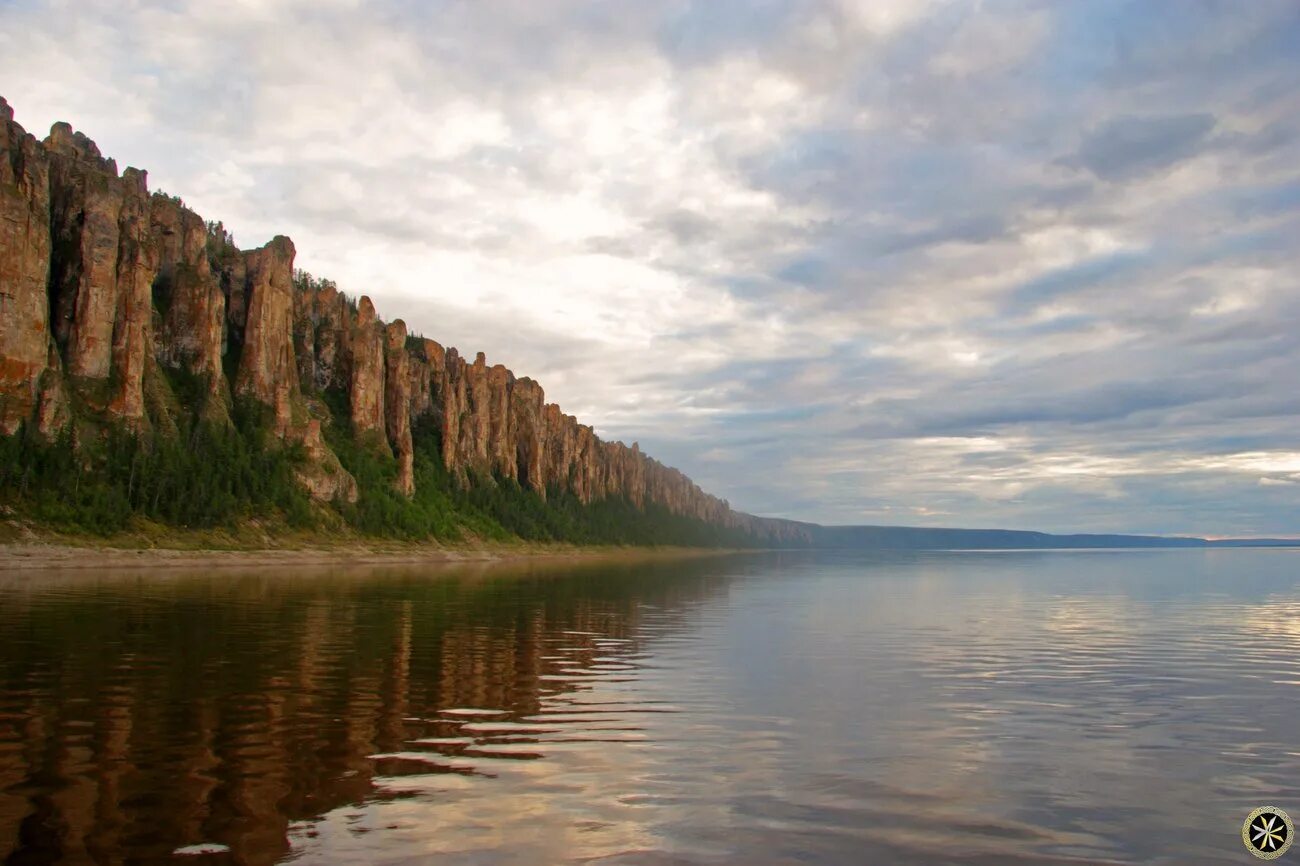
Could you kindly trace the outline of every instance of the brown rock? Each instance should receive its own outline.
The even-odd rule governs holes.
[[[94,143],[65,123],[55,123],[43,145],[49,162],[51,240],[50,307],[54,312],[53,333],[64,350],[65,368],[91,405],[132,424],[144,420],[143,375],[151,345],[152,309],[150,290],[158,260],[150,229],[148,196],[145,173],[131,167],[119,178],[114,161],[103,158]],[[111,393],[94,383],[113,378]]]
[[[409,498],[414,493],[413,450],[411,423],[410,363],[406,347],[407,333],[405,323],[399,319],[386,327],[385,416],[388,439],[398,460],[398,475],[395,482],[396,490]]]
[[[295,398],[299,393],[296,361],[292,338],[293,291],[292,278],[295,249],[288,237],[278,236],[264,247],[243,253],[246,274],[244,295],[248,306],[244,327],[244,338],[235,384],[235,394],[251,397],[265,404],[274,405],[278,387],[285,386]]]
[[[248,311],[247,282],[247,265],[244,253],[232,247],[221,246],[218,252],[218,262],[217,275],[225,302],[226,324],[226,339],[223,348],[223,355],[243,345]]]
[[[512,439],[510,447],[514,457],[515,474],[521,485],[534,491],[544,498],[546,494],[545,449],[547,438],[544,391],[541,386],[529,377],[515,380],[510,396],[510,411]]]
[[[156,340],[156,356],[162,365],[187,370],[207,379],[209,399],[204,411],[209,417],[224,418],[228,390],[222,368],[223,343],[225,322],[225,298],[218,276],[211,269],[208,252],[208,231],[201,217],[183,206],[179,200],[156,193],[151,200],[151,231],[158,249],[158,270],[152,292],[160,306],[161,324]]]
[[[150,206],[145,173],[128,167],[119,183],[122,194],[117,235],[118,243],[116,270],[116,305],[112,342],[112,359],[115,387],[109,406],[109,413],[130,421],[142,419],[145,414],[143,389],[146,361],[153,349],[151,288],[157,268],[157,256],[150,230]]]
[[[316,342],[316,332],[319,318],[316,308],[319,293],[305,288],[295,274],[293,297],[293,325],[292,332],[298,378],[301,388],[305,391],[315,388],[317,355]]]
[[[117,310],[116,272],[118,248],[118,223],[122,202],[113,162],[102,159],[97,148],[65,123],[55,123],[44,143],[50,162],[52,256],[50,281],[54,333],[64,347],[68,375],[90,379],[107,379],[111,370],[113,328]]]
[[[330,282],[317,286],[298,285],[295,292],[295,315],[294,342],[298,361],[300,383],[304,390],[313,389],[319,391],[348,387],[350,378],[347,366],[347,340],[341,338],[350,334],[353,315],[346,298]]]
[[[427,345],[433,341],[421,340],[410,354],[409,386],[411,398],[411,419],[418,419],[434,414],[433,392],[434,386],[434,373],[432,365],[427,356]]]
[[[458,463],[463,467],[472,469],[485,476],[490,472],[488,448],[490,425],[490,393],[485,354],[479,351],[473,364],[462,364],[460,372],[464,382],[466,403],[461,412],[460,437]]]
[[[488,369],[486,376],[488,402],[486,408],[488,442],[487,446],[488,462],[491,470],[505,478],[517,478],[517,448],[512,427],[511,396],[515,380],[514,375],[503,365],[497,364]]]
[[[38,431],[47,437],[51,437],[57,432],[65,429],[71,420],[68,398],[61,369],[61,358],[52,343],[49,349],[48,366],[41,377],[39,390],[40,394],[36,418]]]
[[[51,249],[48,165],[38,141],[14,122],[12,109],[0,98],[0,433],[11,434],[22,422],[31,416],[40,396],[42,376],[48,367],[50,337],[48,287]]]
[[[463,482],[465,478],[460,453],[460,430],[462,418],[466,411],[467,401],[463,373],[464,364],[455,349],[446,350],[434,340],[423,340],[423,353],[428,369],[430,388],[429,400],[430,412],[439,426],[442,454],[445,467],[452,476]]]
[[[0,431],[10,432],[27,418],[49,433],[66,426],[71,417],[69,387],[89,411],[136,423],[152,414],[164,434],[175,429],[156,364],[208,377],[208,404],[224,408],[228,396],[222,357],[237,353],[235,392],[272,408],[279,437],[302,444],[309,457],[298,478],[316,500],[356,500],[357,485],[322,439],[318,416],[326,411],[314,392],[347,389],[351,424],[357,436],[397,456],[399,491],[413,494],[413,422],[430,417],[439,427],[444,465],[458,482],[507,477],[545,497],[549,487],[570,493],[585,503],[614,496],[774,539],[807,537],[801,525],[738,514],[725,501],[704,492],[681,472],[645,456],[639,446],[600,441],[593,430],[546,401],[541,385],[477,354],[473,362],[431,340],[410,341],[401,320],[384,326],[367,297],[354,307],[331,283],[304,279],[294,287],[294,245],[282,236],[258,250],[240,253],[219,223],[212,230],[176,199],[147,193],[145,173],[129,168],[119,178],[116,164],[67,124],[55,124],[43,146],[12,121],[12,110],[0,99]]]
[[[356,481],[342,466],[334,453],[324,442],[321,436],[320,420],[310,419],[304,427],[289,431],[290,438],[302,443],[308,457],[306,465],[297,470],[297,477],[313,498],[319,501],[336,501],[357,502],[358,492]]]
[[[467,366],[455,348],[449,348],[442,357],[444,362],[442,397],[443,433],[442,442],[445,464],[454,477],[462,481],[466,479],[466,468],[471,462],[472,446],[467,452],[462,445],[462,430],[466,428],[469,415],[469,403]]]
[[[354,431],[358,438],[373,442],[386,451],[384,402],[385,394],[384,377],[386,364],[384,331],[382,323],[377,321],[373,305],[368,297],[361,297],[357,317],[352,329],[350,344],[351,369],[350,386],[351,419]]]

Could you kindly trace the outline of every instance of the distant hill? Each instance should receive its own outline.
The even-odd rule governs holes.
[[[1300,546],[1300,539],[1239,539],[1209,540],[1191,537],[1109,534],[1074,534],[1058,535],[1031,531],[890,526],[824,526],[807,524],[813,547],[840,549],[951,550],[1147,548],[1279,547],[1284,546]]]

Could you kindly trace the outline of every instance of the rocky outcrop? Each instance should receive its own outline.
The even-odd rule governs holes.
[[[201,218],[175,198],[155,193],[151,207],[151,230],[158,247],[158,271],[152,289],[153,301],[161,323],[153,348],[160,363],[170,368],[187,371],[202,378],[209,397],[202,411],[210,418],[221,419],[226,417],[229,389],[222,371],[226,305],[219,278],[212,268],[209,257],[209,231]]]
[[[303,444],[311,460],[301,474],[304,485],[321,499],[356,499],[356,485],[320,437],[319,422],[312,425],[299,384],[291,329],[294,321],[293,244],[280,236],[262,248],[242,253],[234,248],[220,223],[210,227],[176,198],[148,192],[146,173],[130,167],[121,173],[87,137],[58,122],[42,143],[18,127],[7,104],[0,101],[0,408],[0,431],[11,433],[24,421],[51,437],[75,420],[120,422],[137,428],[153,425],[164,435],[177,430],[173,412],[188,412],[224,424],[232,392],[272,408],[279,437]],[[182,371],[200,378],[205,396],[200,406],[180,406],[162,371]],[[224,370],[234,369],[233,390]]]
[[[545,498],[547,487],[545,464],[547,459],[545,401],[542,386],[527,377],[513,381],[509,398],[508,415],[510,419],[511,441],[508,447],[513,452],[515,473],[521,485],[534,490]]]
[[[460,425],[459,459],[453,468],[457,470],[470,469],[483,474],[491,473],[495,467],[489,462],[490,396],[485,353],[479,352],[472,364],[467,364],[456,355],[458,370],[456,381],[463,383],[465,404],[461,414]]]
[[[50,282],[50,305],[54,318],[51,326],[64,350],[68,375],[93,380],[107,379],[111,370],[113,328],[117,310],[116,273],[118,246],[118,221],[122,204],[115,162],[103,159],[96,146],[83,135],[75,134],[67,123],[55,123],[44,143],[50,176],[52,255]]]
[[[320,420],[312,418],[301,428],[291,428],[287,437],[299,442],[304,446],[308,460],[297,472],[298,479],[317,501],[343,501],[354,503],[358,498],[358,488],[355,479],[344,469],[335,453],[327,446],[322,437]]]
[[[348,337],[351,332],[352,311],[345,296],[330,283],[311,286],[296,281],[294,296],[295,311],[294,344],[301,386],[304,390],[321,392],[332,389],[345,389],[349,388],[348,349]]]
[[[151,290],[157,268],[156,247],[151,230],[149,193],[145,173],[129,167],[121,177],[122,203],[119,213],[116,277],[116,303],[112,342],[112,366],[114,386],[109,410],[117,417],[135,421],[145,416],[144,391],[146,365],[154,347],[151,334],[153,313]]]
[[[412,364],[406,347],[407,335],[405,323],[399,319],[388,325],[385,331],[385,388],[384,393],[385,421],[388,440],[398,461],[398,471],[395,486],[398,491],[408,497],[414,493],[413,446],[411,426],[411,390],[410,371]]]
[[[2,210],[0,216],[0,298],[5,306],[0,332],[0,399],[0,428],[11,432],[22,421],[31,421],[45,434],[53,434],[70,419],[69,389],[92,410],[135,426],[146,420],[145,389],[152,349],[153,305],[151,295],[158,259],[145,173],[130,167],[119,177],[115,162],[103,158],[94,143],[64,123],[55,124],[42,144],[13,123],[10,107],[4,103],[0,116]]]
[[[13,109],[0,97],[0,432],[10,434],[33,415],[41,398],[45,374],[51,363],[58,364],[58,353],[51,353],[48,288],[51,251],[48,161],[39,142],[13,121]]]
[[[145,419],[145,376],[152,347],[152,285],[157,269],[157,250],[150,217],[151,208],[145,172],[130,167],[119,177],[114,160],[103,158],[93,142],[64,123],[56,123],[43,144],[47,164],[51,246],[47,300],[53,317],[51,327],[73,390],[89,405],[109,416],[136,426]]]
[[[384,408],[386,364],[384,326],[378,320],[372,303],[368,297],[362,297],[351,330],[349,345],[351,368],[349,381],[351,417],[353,429],[358,438],[376,443],[384,448],[385,412]]]
[[[245,278],[243,295],[247,308],[243,328],[243,338],[234,388],[236,395],[248,397],[269,404],[273,402],[278,389],[283,387],[294,397],[299,391],[297,364],[293,343],[293,264],[295,252],[292,242],[285,236],[277,236],[264,247],[243,253]]]
[[[413,420],[421,419],[433,414],[434,408],[432,400],[434,368],[429,358],[432,341],[417,338],[409,341],[409,387],[411,398],[410,412]]]
[[[317,500],[356,500],[357,485],[321,436],[321,423],[341,411],[360,443],[396,460],[395,488],[406,497],[415,493],[415,429],[437,429],[442,463],[459,485],[515,482],[543,497],[556,490],[588,503],[614,497],[775,539],[799,526],[732,512],[727,502],[705,493],[681,472],[647,457],[638,446],[600,440],[592,429],[547,401],[541,385],[477,354],[468,362],[456,349],[410,335],[403,321],[381,322],[367,296],[355,304],[330,284],[294,271],[295,248],[281,235],[261,248],[240,252],[220,223],[207,223],[176,198],[148,192],[145,173],[129,167],[121,174],[88,138],[59,122],[42,144],[15,123],[9,106],[0,100],[0,429],[8,434],[27,421],[49,436],[73,422],[117,421],[170,435],[178,426],[168,413],[187,412],[224,424],[232,399],[265,405],[277,438],[301,445],[308,458],[297,477]],[[202,405],[181,405],[169,386],[189,375],[201,382]]]

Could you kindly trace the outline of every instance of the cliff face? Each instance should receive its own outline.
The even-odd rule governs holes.
[[[42,395],[50,392],[50,378],[44,373],[59,361],[52,349],[47,292],[52,243],[51,236],[49,162],[41,145],[13,122],[13,110],[0,98],[0,431],[11,433],[25,419],[33,414]],[[60,422],[53,416],[43,422],[49,428]]]
[[[385,328],[385,346],[384,391],[385,421],[388,439],[398,462],[398,474],[395,484],[397,490],[408,497],[414,493],[413,442],[411,426],[411,388],[410,357],[406,348],[407,334],[404,322],[397,320]]]
[[[172,368],[186,368],[205,379],[207,399],[200,411],[210,418],[221,419],[226,417],[225,407],[229,400],[229,389],[222,371],[225,331],[226,304],[218,275],[212,269],[208,253],[208,232],[203,220],[176,200],[163,196],[153,196],[151,212],[151,230],[158,243],[158,272],[153,285],[153,295],[160,323],[154,351],[160,363]]]
[[[549,488],[570,492],[584,503],[617,496],[779,541],[798,536],[797,525],[738,514],[681,473],[644,455],[637,446],[599,440],[591,429],[547,402],[541,385],[477,354],[472,362],[431,340],[410,338],[404,322],[383,323],[366,296],[354,305],[331,284],[295,279],[293,243],[280,236],[258,250],[237,251],[219,223],[209,224],[172,197],[148,193],[145,173],[130,167],[120,174],[89,139],[60,122],[41,143],[14,122],[11,108],[0,98],[0,432],[12,433],[24,422],[48,437],[85,422],[111,421],[164,432],[175,427],[171,414],[182,410],[224,424],[233,398],[244,398],[268,406],[279,438],[302,444],[309,458],[299,480],[318,500],[356,499],[358,487],[320,436],[327,403],[345,406],[358,443],[397,458],[396,489],[409,497],[415,490],[413,430],[418,421],[439,429],[444,467],[463,485],[509,477],[544,498]],[[178,406],[172,372],[201,382],[202,405]]]
[[[235,384],[235,395],[250,397],[262,403],[273,403],[278,393],[284,391],[294,400],[301,391],[292,336],[294,315],[293,278],[294,246],[287,237],[278,236],[264,247],[243,253],[244,289],[246,308],[243,324],[243,338]]]

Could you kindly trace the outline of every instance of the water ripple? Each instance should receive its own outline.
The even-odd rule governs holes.
[[[639,565],[541,566],[432,575],[417,570],[284,578],[273,575],[27,579],[0,584],[0,860],[19,862],[165,862],[178,850],[212,863],[715,863],[1241,863],[1239,821],[1262,802],[1300,805],[1300,557],[1281,551],[1089,553],[774,555]]]

